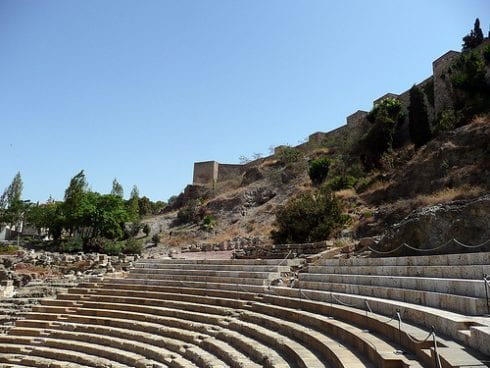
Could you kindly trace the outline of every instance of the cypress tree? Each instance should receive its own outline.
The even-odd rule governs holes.
[[[417,148],[428,142],[431,138],[431,133],[427,107],[423,93],[418,86],[414,85],[410,90],[409,95],[410,93],[409,118],[409,130],[411,139]]]
[[[473,30],[471,30],[470,34],[466,35],[463,39],[463,44],[462,49],[463,51],[467,51],[471,50],[475,48],[483,42],[484,38],[483,33],[480,27],[480,23],[479,18],[476,18]]]

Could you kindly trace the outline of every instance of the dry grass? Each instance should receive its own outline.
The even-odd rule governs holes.
[[[335,194],[339,199],[344,200],[350,199],[356,197],[357,197],[357,195],[354,189],[345,189],[335,192]]]
[[[383,191],[387,189],[389,186],[393,184],[393,182],[388,180],[378,180],[373,182],[372,182],[367,189],[363,192],[362,191],[362,195],[368,197],[372,194],[379,191]]]
[[[490,121],[490,114],[481,114],[483,115],[478,115],[474,118],[472,122],[476,124],[488,124]]]
[[[445,188],[439,191],[429,194],[418,195],[408,201],[411,201],[413,206],[421,207],[430,206],[438,204],[444,203],[456,200],[473,198],[481,195],[486,192],[484,188],[477,186],[464,185],[459,187],[453,188]]]

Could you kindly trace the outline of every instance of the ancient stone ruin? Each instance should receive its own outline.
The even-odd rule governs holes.
[[[486,297],[487,285],[482,276],[490,272],[490,253],[463,254],[391,258],[360,258],[319,260],[312,265],[298,259],[228,260],[140,259],[122,276],[91,277],[53,298],[44,299],[24,311],[13,327],[0,336],[0,367],[282,367],[322,368],[334,367],[486,367],[490,354],[490,322]]]

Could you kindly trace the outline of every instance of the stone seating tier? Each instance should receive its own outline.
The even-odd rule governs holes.
[[[280,286],[303,264],[301,260],[150,260],[140,260],[124,279],[108,278],[84,282],[53,299],[44,300],[19,320],[7,335],[0,335],[0,367],[96,367],[100,366],[125,367],[231,368],[258,367],[278,368],[297,367],[303,368],[422,367],[437,367],[437,351],[442,368],[487,366],[490,346],[489,332],[485,317],[474,317],[439,309],[446,306],[422,306],[412,301],[397,300],[381,290],[401,290],[405,293],[421,292],[428,301],[443,293],[452,301],[481,300],[482,293],[472,276],[461,280],[448,270],[444,271],[446,284],[434,284],[431,276],[423,278],[401,272],[394,279],[367,269],[381,269],[385,262],[397,267],[398,260],[350,261],[356,265],[340,265],[340,260],[322,262],[309,268],[310,273],[301,273],[294,287]],[[462,267],[478,265],[486,267],[490,262],[478,261],[476,256],[453,256],[436,262],[459,262]],[[421,343],[428,335],[432,324],[437,332],[437,350],[431,338]],[[362,268],[361,274],[340,272],[337,267]],[[354,294],[360,291],[367,293],[367,288],[375,289],[376,296]],[[397,309],[402,317],[402,325],[393,315]],[[421,263],[434,263],[421,256]],[[421,267],[411,263],[402,267]]]

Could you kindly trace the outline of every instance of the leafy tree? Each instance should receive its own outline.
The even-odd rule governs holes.
[[[48,201],[46,204],[38,204],[30,208],[27,214],[27,221],[37,228],[39,234],[41,234],[44,229],[55,241],[60,239],[65,221],[62,209],[63,202]]]
[[[165,201],[159,201],[159,200],[155,202],[152,202],[152,214],[159,214],[166,206],[167,208],[167,203],[163,202]]]
[[[328,174],[331,162],[327,157],[321,157],[311,161],[308,172],[311,180],[314,185],[318,185],[322,183],[326,178]]]
[[[328,187],[323,187],[319,190],[309,191],[291,199],[283,206],[278,208],[276,212],[276,222],[278,229],[270,234],[276,243],[300,243],[324,240],[328,238],[333,230],[344,221],[342,216],[340,203]]]
[[[122,185],[118,182],[116,178],[115,178],[112,183],[112,187],[111,194],[123,198],[124,196],[124,191]]]
[[[470,34],[466,35],[463,39],[463,43],[462,48],[463,51],[468,51],[473,49],[480,45],[483,42],[484,38],[483,33],[480,27],[480,23],[479,18],[476,18],[473,30],[471,30]]]
[[[418,86],[414,85],[409,92],[410,97],[409,114],[409,126],[410,136],[412,141],[417,148],[427,143],[431,138],[431,133],[429,119],[426,102],[425,101],[424,94]]]
[[[65,191],[63,208],[63,212],[65,216],[65,228],[72,234],[74,230],[83,226],[83,222],[80,217],[81,213],[81,206],[83,198],[88,189],[88,185],[85,177],[84,170],[82,170],[74,176],[70,181],[69,185]]]
[[[122,237],[123,233],[124,223],[128,221],[129,217],[123,200],[121,197],[113,195],[103,195],[91,192],[85,196],[87,213],[86,217],[88,221],[86,225],[93,230],[90,237],[99,237],[99,236],[110,239],[114,239]]]
[[[138,198],[138,212],[140,216],[147,216],[152,214],[153,212],[152,203],[148,197],[144,196],[140,198]]]

